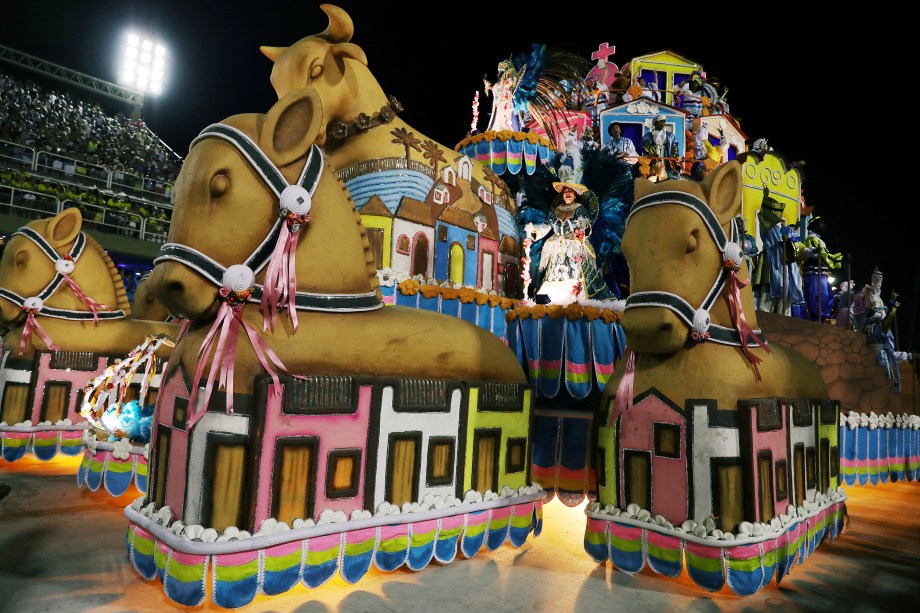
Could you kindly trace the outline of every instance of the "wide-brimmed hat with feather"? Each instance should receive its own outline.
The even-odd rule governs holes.
[[[571,189],[578,195],[582,195],[586,193],[588,189],[584,184],[570,182],[564,181],[554,182],[553,181],[552,185],[556,192],[561,193],[565,187]]]

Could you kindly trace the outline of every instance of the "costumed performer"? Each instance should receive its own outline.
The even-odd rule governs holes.
[[[842,254],[828,252],[826,245],[821,236],[825,231],[826,227],[824,220],[816,216],[807,226],[807,235],[803,241],[801,249],[803,285],[808,318],[813,321],[823,321],[831,316],[833,304],[829,277],[829,273],[841,267]]]
[[[765,185],[762,204],[757,214],[763,247],[757,262],[753,283],[755,288],[760,288],[755,294],[758,310],[783,314],[803,318],[805,314],[804,297],[802,290],[802,281],[795,255],[795,249],[789,235],[789,230],[782,215],[784,206],[769,195],[769,190]]]
[[[596,254],[588,238],[599,210],[598,198],[584,184],[566,181],[553,182],[553,187],[558,194],[553,203],[553,214],[546,224],[536,225],[528,224],[525,231],[530,253],[540,254],[529,262],[531,282],[528,294],[539,304],[566,304],[588,300],[608,301],[616,298],[607,286],[597,265]]]

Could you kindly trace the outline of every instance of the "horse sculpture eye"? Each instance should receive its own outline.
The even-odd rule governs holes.
[[[221,197],[228,191],[230,184],[229,177],[224,174],[215,174],[210,181],[210,194],[212,199],[216,199]]]
[[[688,237],[685,252],[687,254],[693,253],[697,249],[699,242],[700,237],[698,229],[694,229]]]
[[[323,73],[323,68],[322,64],[317,63],[311,67],[310,74],[310,79],[312,80],[317,78]]]

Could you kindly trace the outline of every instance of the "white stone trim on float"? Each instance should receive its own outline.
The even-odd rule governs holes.
[[[292,527],[271,517],[263,521],[258,532],[252,535],[235,527],[227,527],[221,535],[214,528],[203,529],[201,525],[187,524],[173,518],[171,508],[167,506],[157,510],[154,502],[143,506],[144,496],[137,498],[123,512],[129,522],[149,532],[158,540],[179,551],[200,555],[214,555],[256,550],[298,540],[382,526],[421,522],[533,502],[543,501],[546,493],[537,483],[516,490],[504,485],[500,493],[487,491],[485,497],[470,489],[462,501],[452,496],[438,501],[436,497],[426,496],[418,503],[406,503],[399,512],[391,512],[399,508],[384,501],[372,517],[368,511],[353,509],[351,516],[326,510],[320,513],[320,521],[294,519]]]
[[[207,438],[209,433],[216,432],[239,435],[249,436],[250,420],[249,415],[233,414],[212,411],[204,414],[192,430],[190,436],[188,466],[205,466],[205,458],[207,450]],[[205,476],[202,471],[187,470],[187,475],[185,508],[183,513],[186,523],[201,523],[202,519],[201,514],[205,483]],[[204,396],[203,392],[199,392],[199,405],[203,402]],[[201,410],[200,406],[195,410]]]

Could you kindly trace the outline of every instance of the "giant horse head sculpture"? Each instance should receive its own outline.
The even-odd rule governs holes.
[[[249,393],[255,377],[267,370],[265,356],[276,355],[275,366],[293,374],[352,374],[492,380],[523,382],[524,375],[513,353],[496,336],[471,324],[448,317],[401,307],[383,308],[376,291],[375,268],[366,233],[349,194],[315,143],[325,124],[319,97],[312,88],[301,88],[287,94],[265,114],[239,114],[206,128],[193,143],[174,187],[175,210],[168,240],[148,283],[172,314],[193,321],[172,355],[189,371],[202,372],[211,352],[203,350],[219,336],[224,338],[222,362],[231,361],[236,392]],[[273,261],[282,249],[286,275],[273,276]],[[238,322],[221,333],[222,321],[230,322],[229,308]],[[266,300],[268,291],[281,290],[285,290]],[[234,350],[236,336],[245,340]]]
[[[741,166],[732,160],[711,173],[704,182],[682,181],[652,182],[636,179],[635,199],[622,240],[622,248],[630,267],[630,291],[622,323],[634,361],[633,388],[638,394],[654,386],[681,407],[687,398],[715,398],[721,408],[734,408],[739,398],[783,397],[826,398],[826,388],[816,368],[800,354],[775,345],[767,345],[757,325],[747,263],[743,261],[734,228],[734,218],[740,212],[742,181]],[[614,394],[618,385],[607,385],[606,397]],[[617,383],[626,369],[619,369]]]

